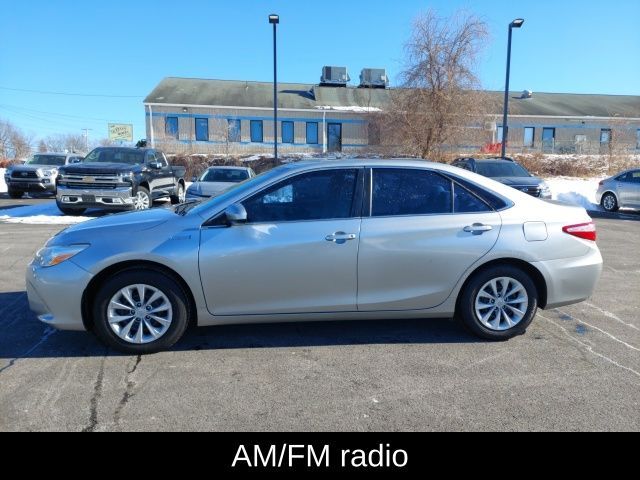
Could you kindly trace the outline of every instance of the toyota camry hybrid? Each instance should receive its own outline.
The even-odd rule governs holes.
[[[460,168],[416,160],[358,160],[300,162],[283,166],[248,180],[209,201],[114,215],[75,225],[57,234],[39,251],[27,271],[27,287],[30,305],[41,321],[59,329],[92,331],[109,346],[128,353],[142,354],[168,349],[180,339],[189,325],[205,326],[298,321],[458,317],[475,335],[488,340],[505,340],[524,333],[539,308],[548,309],[580,302],[591,296],[603,268],[594,223],[583,208],[544,201]]]

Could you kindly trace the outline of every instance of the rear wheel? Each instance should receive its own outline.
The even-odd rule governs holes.
[[[184,185],[180,183],[176,188],[176,194],[170,196],[171,204],[174,205],[184,203],[186,199],[186,193]]]
[[[108,279],[99,289],[93,305],[93,315],[96,335],[106,344],[122,352],[129,354],[147,354],[165,350],[173,346],[183,335],[188,325],[188,301],[185,293],[178,283],[168,276],[155,271],[142,269],[134,271],[130,270],[121,272]]]
[[[84,208],[78,208],[63,206],[60,202],[56,202],[58,208],[63,214],[73,216],[78,216],[84,213],[86,209]]]
[[[535,285],[527,273],[516,267],[506,265],[488,268],[474,275],[465,287],[459,302],[458,313],[464,324],[471,332],[483,339],[497,341],[503,341],[525,333],[535,316],[538,306],[538,293]]]
[[[601,203],[601,207],[608,212],[615,212],[619,210],[618,202],[616,196],[612,193],[606,193],[602,198]]]
[[[8,190],[8,194],[10,198],[15,199],[21,199],[24,193],[23,191],[13,190]]]

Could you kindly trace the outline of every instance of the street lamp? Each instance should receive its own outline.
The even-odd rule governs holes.
[[[509,24],[508,41],[507,66],[506,71],[506,80],[504,100],[503,125],[502,138],[502,146],[501,155],[504,159],[506,155],[506,145],[508,138],[508,110],[509,94],[510,72],[511,56],[512,30],[515,28],[521,28],[524,22],[524,19],[516,19]]]
[[[274,154],[275,160],[278,160],[278,114],[277,91],[277,37],[276,33],[279,22],[279,15],[271,14],[269,17],[269,23],[273,25],[273,52],[274,74],[273,88],[274,92]]]

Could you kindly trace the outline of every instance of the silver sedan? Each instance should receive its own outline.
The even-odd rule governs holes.
[[[170,348],[180,339],[190,323],[202,326],[267,322],[458,317],[475,335],[488,340],[505,340],[524,333],[539,308],[551,308],[581,302],[593,293],[603,265],[596,243],[595,227],[584,209],[542,201],[494,181],[454,167],[418,161],[392,160],[344,160],[305,162],[283,166],[242,183],[234,189],[205,202],[180,205],[173,210],[158,209],[99,218],[69,228],[52,238],[37,254],[27,271],[27,287],[30,305],[41,321],[60,329],[93,331],[107,344],[126,353],[143,354]]]
[[[200,177],[194,177],[192,185],[187,189],[186,196],[188,200],[201,200],[216,196],[234,187],[239,183],[248,179],[255,177],[255,173],[251,168],[230,166],[209,167]]]
[[[640,169],[636,169],[626,171],[600,182],[596,197],[597,202],[608,212],[614,212],[622,208],[627,208],[640,209]]]

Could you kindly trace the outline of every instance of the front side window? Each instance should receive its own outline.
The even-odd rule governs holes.
[[[449,214],[453,212],[452,197],[452,182],[440,175],[431,171],[415,169],[373,169],[372,216],[376,217],[441,214]]]
[[[307,122],[306,127],[306,143],[312,145],[318,144],[318,122]]]
[[[282,143],[294,144],[294,123],[290,121],[282,121]]]
[[[241,121],[238,119],[228,119],[228,138],[229,142],[237,143],[241,142]]]
[[[165,134],[167,138],[172,138],[178,140],[179,135],[178,122],[178,117],[166,117],[165,122]]]
[[[250,120],[250,135],[252,143],[263,143],[263,122],[260,120]]]
[[[196,141],[209,141],[209,137],[208,118],[196,118],[195,121]]]
[[[341,219],[350,218],[354,200],[358,173],[358,169],[333,169],[321,171],[305,173],[282,181],[246,200],[243,204],[247,211],[249,223],[272,223],[290,221],[299,221]]]

